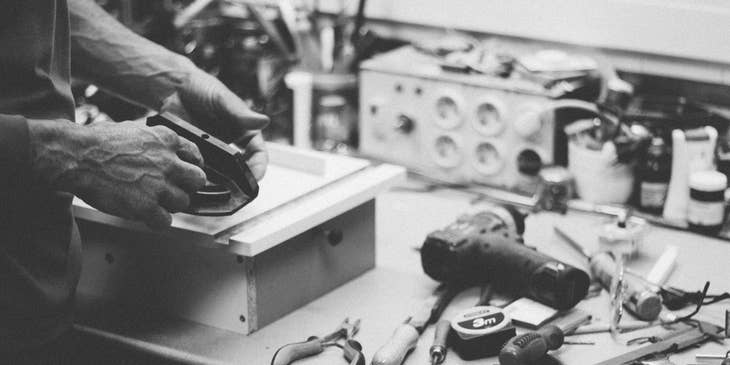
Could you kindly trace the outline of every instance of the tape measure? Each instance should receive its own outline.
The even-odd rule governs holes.
[[[451,321],[451,327],[460,338],[465,340],[483,336],[498,332],[511,324],[511,319],[500,308],[491,306],[476,306],[461,312]]]
[[[498,307],[490,306],[476,306],[463,311],[453,318],[451,322],[452,334],[450,342],[455,352],[463,359],[468,361],[497,355],[504,344],[517,333],[511,322],[511,318]]]

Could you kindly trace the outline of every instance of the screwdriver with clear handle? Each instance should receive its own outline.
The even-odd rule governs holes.
[[[626,277],[624,279],[626,287],[624,306],[638,318],[645,321],[652,321],[657,319],[662,309],[662,300],[660,296],[648,287]],[[612,255],[607,252],[590,253],[586,249],[559,227],[555,226],[554,230],[568,245],[579,253],[588,260],[591,272],[604,288],[609,288],[616,270],[616,263]]]

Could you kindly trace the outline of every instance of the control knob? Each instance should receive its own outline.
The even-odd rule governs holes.
[[[394,124],[394,129],[400,133],[407,134],[411,133],[415,126],[413,119],[403,114],[399,114]]]
[[[514,121],[513,127],[516,133],[523,138],[533,138],[542,130],[542,123],[540,110],[536,107],[526,108]]]

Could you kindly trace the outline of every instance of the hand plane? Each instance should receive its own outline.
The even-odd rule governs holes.
[[[150,126],[162,125],[171,129],[181,137],[193,142],[199,149],[204,161],[203,169],[206,174],[207,181],[205,186],[191,195],[191,205],[184,213],[203,216],[218,216],[231,215],[249,203],[257,197],[259,188],[255,178],[246,164],[243,153],[176,116],[170,113],[162,113],[148,118],[146,124]]]

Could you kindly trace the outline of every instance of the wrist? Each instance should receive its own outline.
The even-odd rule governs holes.
[[[182,106],[182,102],[180,101],[181,95],[186,93],[190,88],[191,80],[196,79],[196,72],[200,71],[191,60],[186,57],[171,52],[166,62],[176,72],[171,72],[167,74],[168,78],[166,83],[171,86],[165,93],[159,94],[160,99],[150,108],[158,112],[165,112],[163,111],[173,112],[182,117],[186,115],[184,110],[179,110]],[[177,114],[181,112],[184,114]]]
[[[178,98],[179,94],[186,90],[197,68],[191,60],[184,56],[171,52],[166,52],[157,59],[152,66],[161,70],[154,76],[145,78],[149,92],[149,101],[141,103],[148,108],[157,112],[162,112],[169,103],[171,99]]]
[[[78,171],[81,161],[82,150],[88,145],[89,137],[84,128],[67,120],[50,120],[28,119],[30,154],[30,162],[31,172],[34,182],[48,187],[54,190],[76,193],[79,187]]]

